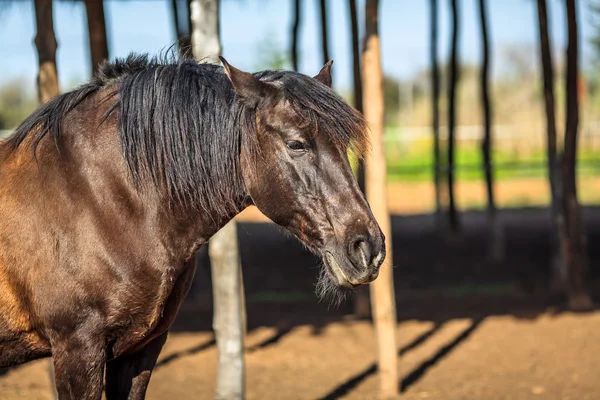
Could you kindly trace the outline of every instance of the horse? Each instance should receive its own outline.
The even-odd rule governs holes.
[[[289,71],[264,71],[253,74],[237,69],[221,58],[223,66],[135,54],[103,64],[96,77],[73,91],[58,96],[35,110],[0,147],[0,367],[8,367],[51,355],[54,361],[56,388],[61,399],[100,399],[104,389],[107,399],[143,399],[152,372],[171,325],[189,289],[195,270],[194,254],[200,246],[244,208],[254,205],[323,259],[318,295],[339,298],[345,291],[374,280],[385,257],[385,239],[353,175],[348,153],[364,154],[368,146],[368,129],[361,115],[331,89],[331,60],[313,77]]]

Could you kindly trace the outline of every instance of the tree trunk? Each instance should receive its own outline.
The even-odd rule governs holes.
[[[245,387],[244,338],[246,320],[242,274],[239,253],[236,224],[233,219],[209,240],[209,254],[211,261],[214,307],[213,327],[215,332],[218,352],[218,367],[217,388],[215,398],[220,400],[243,399]],[[190,4],[190,16],[192,23],[192,45],[194,57],[198,60],[207,60],[213,62],[217,62],[221,52],[219,33],[219,0],[192,0]]]
[[[589,309],[593,306],[586,287],[587,267],[588,262],[587,258],[586,239],[582,220],[581,209],[577,198],[576,179],[576,160],[579,117],[578,96],[578,40],[577,21],[575,0],[566,0],[568,29],[567,64],[566,73],[566,120],[564,150],[562,160],[563,184],[563,206],[566,226],[567,240],[565,256],[568,269],[568,294],[570,307],[577,310]]]
[[[218,353],[218,378],[216,394],[215,398],[221,400],[244,399],[245,377],[244,352],[244,318],[242,318],[242,310],[244,306],[243,285],[241,279],[240,259],[238,249],[236,224],[233,220],[224,227],[212,237],[209,243],[209,255],[211,260],[214,304],[214,310],[213,327],[216,337]]]
[[[484,131],[483,139],[481,144],[487,197],[487,210],[489,221],[490,230],[489,257],[495,263],[499,263],[503,260],[504,254],[504,241],[502,228],[495,203],[492,162],[492,153],[491,149],[492,145],[491,129],[492,121],[492,108],[489,93],[489,76],[490,54],[487,22],[486,9],[486,0],[479,0],[480,21],[481,25],[483,58],[480,81]]]
[[[91,68],[92,76],[96,75],[100,64],[108,58],[108,50],[106,29],[103,2],[103,0],[85,0],[85,5],[88,24],[89,40],[91,59]]]
[[[380,391],[381,397],[392,397],[398,393],[398,370],[396,336],[396,313],[392,265],[392,240],[390,218],[387,202],[386,171],[386,163],[383,145],[383,119],[384,115],[383,86],[378,20],[379,0],[366,0],[366,41],[363,55],[364,111],[364,116],[370,127],[372,151],[365,161],[366,183],[367,197],[374,215],[379,223],[383,233],[387,239],[386,244],[387,258],[380,270],[379,276],[371,285],[371,297],[377,340],[378,367],[380,382]]]
[[[552,238],[554,251],[552,263],[554,286],[558,291],[565,292],[567,285],[567,270],[563,247],[566,242],[566,236],[562,206],[562,178],[560,174],[560,167],[557,148],[557,133],[555,111],[554,80],[554,73],[551,49],[548,31],[547,12],[546,0],[537,0],[537,4],[539,28],[539,34],[544,90],[544,99],[546,114],[547,140],[547,165],[551,194],[551,206],[553,230]]]
[[[357,110],[362,113],[363,109],[362,103],[363,99],[362,88],[362,82],[360,60],[359,35],[358,30],[358,25],[356,4],[356,0],[348,0],[348,4],[350,13],[351,33],[352,43],[353,71],[354,99],[354,105]]]
[[[53,4],[52,0],[35,0],[34,4],[36,17],[36,26],[37,32],[34,41],[38,52],[39,68],[37,83],[38,91],[38,98],[40,103],[44,103],[59,94],[58,77],[56,63],[56,57],[57,43],[54,32],[53,23]]]
[[[326,0],[320,0],[320,5],[321,27],[322,39],[322,43],[323,65],[330,60],[329,56],[328,43],[328,32],[327,13]]]
[[[362,113],[363,111],[363,95],[362,78],[360,60],[360,44],[358,29],[357,9],[355,0],[349,0],[349,5],[351,28],[352,44],[353,66],[354,101],[354,105],[357,110]],[[365,194],[365,182],[364,161],[360,158],[358,161],[357,175],[358,185]]]
[[[439,106],[440,82],[438,60],[438,4],[437,0],[430,0],[430,14],[431,36],[430,49],[431,71],[432,95],[432,122],[433,144],[433,165],[436,213],[436,220],[439,226],[442,220],[441,183],[440,143],[439,126]]]
[[[188,0],[184,0],[185,7],[182,6],[182,0],[171,0],[172,9],[175,33],[177,40],[178,50],[180,57],[187,57],[191,50],[190,22],[189,13],[190,13]],[[184,19],[183,14],[187,14],[184,16],[188,23],[186,24],[182,23]],[[186,11],[183,13],[180,11]]]
[[[458,7],[457,0],[451,0],[452,28],[451,53],[449,68],[448,101],[448,152],[447,156],[448,166],[447,174],[449,209],[449,218],[450,228],[453,234],[459,233],[459,224],[455,201],[454,183],[455,179],[455,162],[454,164],[455,148],[456,102],[456,90],[459,78],[458,53],[458,40],[459,30]]]
[[[294,71],[299,71],[298,54],[299,30],[301,19],[301,13],[300,0],[292,0],[294,8],[293,16],[292,35],[291,51],[292,61]]]
[[[187,3],[187,9],[188,27],[190,35],[189,36],[189,50],[188,52],[193,55],[194,50],[193,49],[192,43],[193,39],[192,38],[192,34],[194,30],[194,24],[192,20],[192,2],[197,1],[195,0],[185,0]]]
[[[219,57],[221,54],[221,48],[219,34],[219,0],[190,0],[190,16],[192,31],[192,48],[194,57],[199,61],[206,61],[214,63],[219,63]]]

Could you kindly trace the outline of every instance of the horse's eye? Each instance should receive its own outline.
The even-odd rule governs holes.
[[[299,152],[308,150],[305,144],[299,141],[288,141],[287,140],[286,145],[290,150]]]

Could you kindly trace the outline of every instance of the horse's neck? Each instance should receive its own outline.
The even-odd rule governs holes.
[[[192,256],[201,245],[205,243],[217,232],[229,222],[247,206],[247,202],[241,202],[238,209],[231,209],[225,214],[209,211],[167,211],[160,217],[165,222],[164,226],[165,228],[164,232],[165,236],[170,238],[170,246],[175,253],[182,254],[182,259],[187,259]]]

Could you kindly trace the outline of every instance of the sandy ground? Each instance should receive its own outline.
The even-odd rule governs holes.
[[[399,326],[397,330],[400,373],[398,383],[403,389],[402,399],[600,399],[600,309],[586,314],[563,312],[539,289],[547,284],[550,247],[548,210],[502,211],[507,237],[505,262],[501,265],[486,264],[485,213],[462,213],[465,234],[459,242],[447,242],[433,233],[430,215],[393,217],[396,291],[398,295]],[[284,236],[271,224],[243,223],[239,230],[245,282],[249,301],[248,313],[249,331],[246,342],[247,399],[376,399],[378,384],[375,366],[375,344],[372,324],[349,318],[351,303],[338,310],[330,310],[311,295],[316,274],[315,261],[293,239]],[[210,267],[200,264],[196,286],[185,304],[163,351],[148,391],[148,399],[212,399],[216,378],[216,351],[210,326]],[[0,370],[0,400],[27,399],[52,399],[47,360],[41,360],[8,370]],[[391,185],[390,204],[393,212],[424,211],[423,198],[432,198],[427,186]],[[588,230],[592,276],[600,277],[600,209],[588,209],[584,214]],[[511,187],[499,186],[499,202],[527,193],[535,199],[548,192],[542,181],[525,181]],[[473,185],[468,191],[459,193],[462,199],[472,196],[483,196],[483,187]],[[600,192],[600,179],[591,180],[582,190]],[[240,220],[256,220],[261,215],[250,209]],[[283,302],[281,293],[292,297],[303,293],[302,299]],[[597,284],[594,293],[598,304],[600,291]],[[474,288],[483,292],[471,293]]]
[[[558,313],[546,311],[533,316],[497,315],[440,321],[406,320],[398,325],[397,335],[399,346],[400,384],[403,389],[402,399],[596,399],[600,390],[598,375],[600,347],[600,311],[586,314]],[[249,332],[246,343],[247,355],[247,399],[377,399],[378,378],[374,366],[375,342],[371,323],[343,319],[320,326],[305,324],[289,327],[257,327]],[[216,351],[210,331],[173,333],[166,344],[148,390],[148,399],[211,399],[214,393],[216,374]],[[0,377],[0,399],[51,399],[46,359],[10,370]]]

